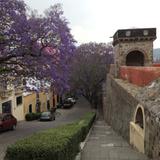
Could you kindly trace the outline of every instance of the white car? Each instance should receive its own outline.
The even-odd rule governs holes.
[[[66,99],[74,104],[76,103],[76,100],[73,98],[69,97],[69,98]]]

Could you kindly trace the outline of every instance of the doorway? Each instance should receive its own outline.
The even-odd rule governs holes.
[[[138,51],[132,51],[131,53],[130,51],[126,57],[126,66],[144,66],[144,54],[142,52]]]

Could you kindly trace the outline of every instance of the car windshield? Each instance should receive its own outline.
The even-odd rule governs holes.
[[[45,116],[49,116],[50,112],[44,112],[40,115]]]

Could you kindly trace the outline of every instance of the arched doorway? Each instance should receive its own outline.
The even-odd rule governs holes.
[[[144,128],[143,115],[142,109],[139,107],[137,110],[135,119],[135,123],[141,127],[143,129]]]
[[[131,52],[130,51],[126,57],[126,65],[129,66],[144,66],[144,54],[141,52],[137,50]]]
[[[32,104],[30,104],[29,107],[29,113],[32,113]]]
[[[144,110],[143,106],[139,104],[136,108],[134,115],[133,121],[130,122],[130,144],[132,145],[136,148],[141,152],[144,153],[144,147],[145,131],[145,117]]]

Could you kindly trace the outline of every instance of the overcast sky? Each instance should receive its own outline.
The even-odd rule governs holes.
[[[154,43],[154,48],[160,48],[160,8],[159,6],[160,0],[24,0],[29,7],[33,9],[37,9],[39,13],[43,13],[43,11],[56,3],[62,3],[65,17],[67,18],[70,23],[70,27],[75,38],[79,43],[83,43],[92,41],[99,42],[108,42],[112,40],[110,37],[114,34],[116,30],[137,27],[135,28],[145,27],[149,28],[150,27],[157,27],[157,39]]]

